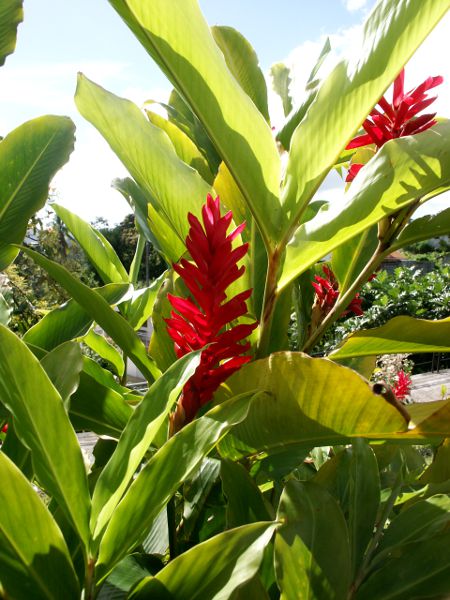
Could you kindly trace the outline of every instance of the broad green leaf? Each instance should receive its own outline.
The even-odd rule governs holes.
[[[80,74],[75,98],[78,109],[82,115],[97,128],[126,167],[133,178],[148,196],[147,202],[154,200],[155,204],[154,209],[158,211],[182,240],[186,237],[189,227],[187,216],[188,212],[198,214],[211,188],[198,174],[178,157],[172,143],[166,133],[148,121],[136,105],[107,91]]]
[[[61,398],[38,361],[24,343],[11,332],[0,326],[0,398],[13,416],[15,429],[20,440],[31,450],[34,470],[39,480],[50,494],[54,497],[70,519],[86,547],[90,536],[88,523],[90,508],[90,501],[84,464],[79,445],[64,408]]]
[[[305,89],[305,95],[300,105],[292,112],[292,105],[288,116],[282,127],[277,133],[276,138],[282,145],[285,149],[289,149],[292,136],[299,123],[304,119],[308,109],[311,104],[316,97],[320,86],[322,82],[318,75],[322,65],[331,50],[331,46],[328,38],[327,38],[316,63],[312,70],[307,82]],[[288,115],[285,108],[285,115]],[[274,88],[277,93],[279,92]]]
[[[369,228],[380,220],[401,209],[446,182],[450,181],[449,143],[450,139],[450,121],[446,120],[429,130],[417,135],[392,140],[385,144],[360,172],[341,201],[335,201],[332,205],[322,208],[314,218],[300,226],[287,246],[285,261],[279,285],[282,288],[298,275],[339,246]]]
[[[332,270],[339,283],[339,290],[342,295],[353,283],[372,257],[378,245],[378,235],[377,226],[372,226],[343,244],[339,245],[333,252],[331,262]]]
[[[280,502],[278,517],[283,523],[277,532],[275,540],[275,568],[282,600],[297,600],[301,598],[307,600],[346,599],[350,582],[351,568],[349,538],[344,517],[336,501],[326,490],[311,482],[302,483],[291,480],[285,487]]]
[[[130,280],[128,274],[115,251],[109,242],[100,232],[95,230],[91,225],[64,207],[54,203],[51,206],[58,216],[65,224],[69,230],[76,239],[105,284],[112,283],[126,283]]]
[[[154,305],[160,288],[168,272],[164,272],[161,276],[151,283],[148,287],[136,290],[131,300],[127,309],[127,320],[132,327],[136,330],[139,330],[148,320],[152,314]]]
[[[450,352],[450,318],[434,321],[430,321],[404,316],[399,316],[392,319],[384,325],[372,329],[358,331],[348,336],[337,350],[333,351],[328,357],[334,360],[339,360],[353,357],[375,355],[401,353]]]
[[[250,241],[252,217],[241,191],[225,163],[221,162],[218,172],[214,181],[214,188],[216,192],[220,197],[222,204],[232,211],[234,219],[236,223],[241,223],[245,221],[247,225],[242,234],[244,241]]]
[[[46,116],[26,122],[7,135],[0,144],[0,163],[1,167],[0,184],[0,271],[5,269],[17,256],[18,248],[9,245],[22,242],[25,235],[30,217],[43,207],[47,199],[50,182],[55,174],[67,161],[74,145],[74,124],[68,117]]]
[[[353,442],[349,467],[349,486],[348,509],[349,519],[348,523],[351,555],[352,572],[355,577],[362,562],[365,551],[373,533],[380,502],[380,481],[377,461],[372,449],[366,441],[358,439]]]
[[[450,437],[450,401],[438,401],[436,402],[428,402],[429,407],[427,407],[430,414],[418,422],[417,426],[412,429],[408,434],[412,437],[423,438]],[[412,420],[412,424],[417,423],[416,413],[411,410],[409,410]]]
[[[380,0],[365,22],[361,49],[352,49],[352,55],[338,64],[321,86],[317,95],[308,110],[308,118],[301,121],[292,138],[282,197],[283,208],[289,216],[290,223],[294,224],[328,172],[335,163],[344,147],[388,87],[417,48],[448,10],[448,0],[416,3],[409,0]]]
[[[79,599],[79,586],[66,544],[59,528],[35,490],[19,470],[4,454],[0,451],[0,475],[2,483],[0,487],[0,578],[3,588],[10,598],[31,598],[39,600]]]
[[[24,251],[39,265],[43,268],[61,285],[71,294],[73,299],[94,319],[136,365],[150,382],[159,376],[159,371],[154,363],[149,357],[143,344],[133,329],[122,316],[111,308],[104,298],[77,279],[64,267],[48,259],[35,251],[25,248]]]
[[[192,548],[172,561],[154,577],[145,579],[131,592],[130,599],[159,598],[172,598],[176,600],[227,600],[240,585],[250,580],[257,573],[263,557],[263,553],[273,534],[276,525],[270,522],[259,522],[226,531]]]
[[[184,502],[183,511],[183,527],[182,525],[183,536],[188,539],[198,525],[199,519],[205,516],[203,510],[213,487],[217,482],[219,477],[221,462],[214,458],[204,458],[198,469],[192,477],[183,484],[183,498]],[[208,510],[208,503],[206,507]],[[167,545],[164,551],[167,549]]]
[[[114,371],[120,378],[124,375],[125,365],[123,357],[113,345],[109,343],[105,337],[93,329],[92,329],[83,337],[83,342],[88,346],[102,358],[108,362],[113,367]]]
[[[152,315],[153,332],[150,340],[149,351],[150,355],[162,371],[165,371],[176,359],[173,341],[167,331],[167,326],[164,319],[170,317],[172,307],[167,297],[168,292],[174,294],[174,273],[172,269],[167,272],[164,280],[158,291]]]
[[[214,408],[185,427],[168,441],[162,447],[150,460],[133,482],[125,495],[116,508],[101,541],[98,560],[98,571],[100,579],[104,577],[114,564],[142,540],[153,521],[181,484],[185,480],[194,472],[204,458],[232,426],[245,419],[249,409],[251,394],[245,394]]]
[[[267,245],[271,247],[280,236],[281,214],[278,196],[280,169],[279,155],[270,128],[267,123],[231,73],[195,0],[156,0],[150,4],[142,0],[110,0],[111,4],[122,17],[192,109],[205,128],[211,140],[239,186],[256,220]]]
[[[85,335],[92,325],[93,319],[75,300],[70,300],[59,307],[54,309],[48,313],[35,325],[28,330],[22,338],[28,344],[45,350],[50,351],[65,342]],[[129,284],[109,284],[100,288],[95,288],[96,292],[103,297],[108,304],[115,305],[124,299],[130,288]]]
[[[308,447],[339,444],[353,437],[382,437],[387,434],[406,430],[406,424],[399,412],[381,397],[373,394],[367,382],[354,372],[325,359],[314,359],[300,353],[281,352],[248,364],[226,381],[226,392],[217,395],[220,399],[253,390],[262,392],[253,401],[247,418],[233,429],[220,445],[221,454],[234,459],[263,452],[270,453],[289,449],[293,444]]]
[[[109,521],[141,462],[168,414],[189,378],[193,375],[200,361],[200,351],[186,356],[180,359],[170,368],[153,384],[132,415],[120,439],[116,450],[100,475],[95,488],[92,502],[91,527],[95,539],[99,538]]]
[[[171,141],[177,154],[181,160],[196,170],[207,183],[212,184],[214,178],[207,162],[203,155],[192,140],[175,124],[149,109],[146,109],[147,116],[151,123],[163,130],[167,134]]]
[[[283,63],[276,63],[271,66],[270,73],[272,80],[272,85],[273,89],[278,95],[282,101],[284,114],[286,116],[290,113],[293,107],[292,100],[289,89],[291,81],[289,68]]]
[[[350,479],[349,475],[352,458],[351,448],[345,448],[323,464],[311,481],[323,487],[336,499],[344,514],[348,515],[349,509],[349,495]]]
[[[436,237],[444,236],[450,234],[450,207],[434,215],[428,215],[415,219],[408,225],[403,230],[399,236],[390,247],[390,251],[406,247],[419,241],[426,240]]]
[[[71,342],[65,342],[51,351],[42,358],[40,362],[52,383],[59,393],[67,410],[70,405],[70,397],[76,390],[79,384],[80,374],[83,368],[83,363],[81,349],[78,343]]]
[[[138,231],[154,246],[157,251],[161,253],[167,263],[177,262],[181,256],[186,250],[184,239],[179,236],[156,208],[157,204],[155,199],[149,192],[144,190],[130,178],[112,180],[112,187],[119,191],[130,205],[135,215],[136,223]]]
[[[450,542],[450,533],[447,527],[445,532],[420,540],[395,546],[386,563],[366,579],[354,596],[355,600],[410,600],[414,598],[447,598],[450,592],[450,556],[448,550]]]
[[[92,431],[99,435],[106,435],[115,439],[119,438],[133,412],[132,408],[125,400],[122,394],[108,385],[99,381],[84,370],[80,376],[79,388],[71,397],[69,417],[74,427],[78,430]]]
[[[274,519],[274,515],[270,514],[263,497],[259,489],[254,481],[242,465],[224,458],[221,462],[221,467],[220,474],[222,481],[223,492],[227,499],[227,527],[231,528],[258,521]]]
[[[14,51],[16,43],[16,37],[18,25],[23,21],[23,0],[3,0],[0,6],[0,66],[2,66],[5,62],[6,57]]]
[[[256,52],[246,38],[238,31],[232,27],[224,26],[212,26],[211,31],[215,41],[223,53],[227,66],[243,90],[251,99],[259,111],[269,123],[270,120],[268,108],[267,89],[264,76],[259,66],[259,62]]]
[[[436,495],[425,500],[421,500],[402,510],[398,516],[393,519],[389,526],[385,531],[377,549],[377,553],[374,559],[377,564],[391,553],[394,547],[403,544],[431,538],[437,534],[444,533],[450,527],[450,498],[446,495]]]

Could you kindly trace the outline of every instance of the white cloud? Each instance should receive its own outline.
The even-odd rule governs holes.
[[[344,2],[346,9],[350,12],[354,12],[359,10],[365,7],[367,0],[344,0]]]

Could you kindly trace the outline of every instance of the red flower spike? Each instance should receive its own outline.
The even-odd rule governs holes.
[[[416,116],[433,102],[437,97],[427,97],[428,91],[443,83],[443,76],[429,77],[421,84],[414,89],[406,93],[404,91],[404,71],[403,69],[394,82],[392,103],[388,102],[384,95],[378,102],[381,111],[375,107],[362,125],[367,134],[357,136],[350,141],[346,148],[351,149],[373,144],[380,148],[389,140],[410,135],[414,135],[422,132],[436,124],[434,118],[436,113],[430,113]],[[351,165],[346,181],[352,181],[357,173],[352,167],[360,165]]]
[[[221,217],[219,198],[213,199],[209,194],[202,210],[203,226],[193,214],[188,215],[190,230],[185,243],[193,262],[183,259],[172,266],[184,282],[191,295],[187,298],[167,295],[174,310],[166,321],[168,332],[174,342],[176,355],[181,357],[192,351],[201,349],[208,345],[202,352],[199,366],[184,387],[173,421],[173,430],[177,430],[192,420],[203,405],[210,401],[217,388],[233,373],[251,359],[244,355],[250,348],[250,343],[241,343],[257,327],[258,323],[231,325],[231,323],[248,312],[246,302],[252,293],[250,289],[227,300],[226,288],[244,274],[245,267],[236,265],[248,251],[248,243],[232,249],[232,241],[244,230],[245,222],[226,235],[232,220],[231,211]]]
[[[397,381],[395,386],[393,390],[394,394],[398,400],[404,400],[409,393],[411,388],[412,382],[410,376],[401,369],[397,374]]]
[[[1,432],[3,433],[7,433],[8,429],[8,425],[7,423],[2,427]]]
[[[325,265],[322,268],[325,278],[318,275],[314,276],[315,280],[312,284],[316,292],[316,296],[312,312],[320,310],[322,319],[329,313],[336,303],[339,295],[339,290],[338,283],[331,269]],[[362,301],[359,295],[357,293],[345,311],[341,314],[344,316],[352,312],[358,316],[364,315],[361,307]]]

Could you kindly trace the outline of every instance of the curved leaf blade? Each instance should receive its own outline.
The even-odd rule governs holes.
[[[156,0],[150,4],[142,0],[110,0],[111,4],[122,17],[152,57],[184,98],[203,125],[216,148],[238,184],[256,220],[267,245],[271,247],[280,236],[281,216],[279,193],[280,160],[270,128],[251,100],[245,93],[231,73],[195,0]],[[271,219],[266,218],[267,213],[271,215]]]
[[[446,120],[438,124],[434,128],[417,135],[392,140],[385,144],[358,174],[344,197],[343,204],[336,202],[332,205],[321,209],[314,218],[300,226],[286,248],[286,257],[278,287],[282,288],[313,264],[343,243],[361,233],[382,219],[408,205],[450,180],[450,121]]]
[[[11,245],[22,242],[28,225],[29,218],[44,206],[48,196],[49,184],[54,175],[67,161],[74,145],[74,134],[75,126],[68,117],[46,116],[26,122],[7,135],[0,144],[0,270],[5,269],[15,258],[19,250]]]
[[[168,441],[161,448],[150,460],[134,481],[121,501],[116,508],[101,541],[97,567],[100,579],[104,577],[117,561],[139,542],[140,542],[151,524],[182,482],[190,476],[205,457],[231,427],[242,421],[246,417],[250,404],[250,394],[233,399],[211,410],[185,427]]]
[[[0,6],[0,66],[4,65],[7,56],[14,52],[16,44],[16,38],[18,25],[23,21],[23,0],[4,0]]]
[[[334,498],[323,488],[311,482],[302,483],[290,480],[285,488],[280,501],[278,519],[284,523],[277,532],[275,540],[275,568],[282,600],[295,600],[299,598],[311,600],[344,600],[347,596],[351,573],[350,550],[347,527],[342,512]]]
[[[240,371],[228,379],[222,396],[229,397],[252,390],[261,392],[252,402],[247,419],[235,427],[219,446],[220,453],[233,459],[265,452],[269,454],[297,446],[311,447],[340,444],[353,437],[382,437],[387,434],[406,430],[406,423],[398,411],[381,397],[374,395],[366,381],[353,371],[337,365],[326,359],[314,359],[300,353],[279,352],[266,359],[262,359],[243,366]]]
[[[58,600],[63,593],[65,598],[75,600],[79,599],[79,587],[66,543],[56,523],[33,488],[17,467],[0,451],[0,475],[2,483],[0,487],[0,577],[4,589],[11,598],[35,598],[39,600]]]
[[[246,525],[222,533],[192,548],[172,561],[153,578],[146,578],[132,591],[130,598],[138,600],[153,597],[164,597],[163,592],[175,600],[203,600],[207,598],[218,600],[228,600],[237,588],[256,575],[263,557],[263,553],[273,534],[276,524],[264,522]]]
[[[344,147],[404,65],[422,42],[448,10],[448,0],[438,0],[432,3],[415,3],[408,0],[383,0],[378,2],[365,23],[361,50],[353,53],[352,57],[339,63],[321,86],[317,95],[308,110],[308,119],[302,120],[293,135],[282,197],[283,208],[290,215],[289,222],[294,224],[328,172],[335,163]]]
[[[0,396],[3,403],[13,415],[16,433],[22,442],[31,450],[34,469],[40,481],[55,498],[70,519],[84,544],[88,546],[90,536],[88,523],[90,510],[90,499],[84,462],[76,436],[67,416],[61,398],[38,361],[24,343],[11,332],[0,325]]]
[[[394,242],[390,248],[391,251],[408,246],[419,241],[426,240],[436,237],[444,236],[450,234],[450,207],[434,215],[427,215],[423,217],[415,219],[408,225],[403,230],[398,238]]]
[[[438,352],[450,352],[450,318],[440,320],[430,321],[404,316],[399,316],[392,319],[384,325],[367,330],[358,331],[348,336],[339,348],[330,354],[329,358],[337,361],[349,358],[363,356],[399,353]]]
[[[51,206],[57,215],[65,224],[69,230],[78,242],[105,284],[112,283],[125,283],[129,282],[129,277],[126,270],[115,251],[109,242],[101,233],[97,231],[88,223],[64,207],[54,203]]]

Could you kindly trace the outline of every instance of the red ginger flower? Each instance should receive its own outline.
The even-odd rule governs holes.
[[[231,322],[247,313],[246,300],[250,297],[252,290],[243,291],[227,301],[226,288],[244,274],[245,266],[238,267],[237,263],[248,251],[247,243],[232,249],[232,241],[245,229],[245,222],[227,235],[227,231],[232,219],[231,211],[221,217],[218,196],[215,200],[209,194],[202,210],[203,226],[195,216],[189,213],[188,218],[191,227],[185,243],[193,262],[183,259],[172,266],[182,279],[192,295],[186,298],[167,295],[174,310],[166,321],[169,335],[174,342],[176,354],[179,358],[192,351],[201,349],[208,345],[202,352],[199,366],[184,387],[177,411],[178,427],[193,419],[200,408],[209,401],[220,384],[252,358],[243,355],[250,349],[250,343],[241,343],[256,328],[257,323],[230,326]]]
[[[3,433],[7,433],[8,429],[8,425],[7,423],[2,427],[1,432]]]
[[[399,400],[404,400],[409,393],[412,383],[410,376],[401,369],[397,374],[397,379],[396,384],[393,390],[395,397]]]
[[[315,274],[315,282],[311,282],[316,292],[316,297],[314,306],[319,308],[322,314],[322,318],[328,314],[334,306],[339,295],[339,288],[338,283],[331,269],[325,265],[322,268],[325,278]],[[352,312],[358,316],[364,315],[361,307],[362,301],[358,293],[357,293],[342,316],[344,316]]]
[[[421,133],[436,124],[435,113],[428,113],[416,116],[436,100],[436,96],[428,98],[426,93],[443,82],[443,76],[429,77],[421,84],[409,92],[404,93],[404,68],[394,82],[392,103],[389,103],[383,95],[378,103],[380,110],[376,107],[372,110],[368,118],[364,121],[363,128],[367,133],[356,137],[349,142],[346,149],[351,149],[373,144],[380,148],[388,141],[395,138]],[[352,164],[347,176],[346,182],[352,181],[363,165]]]

